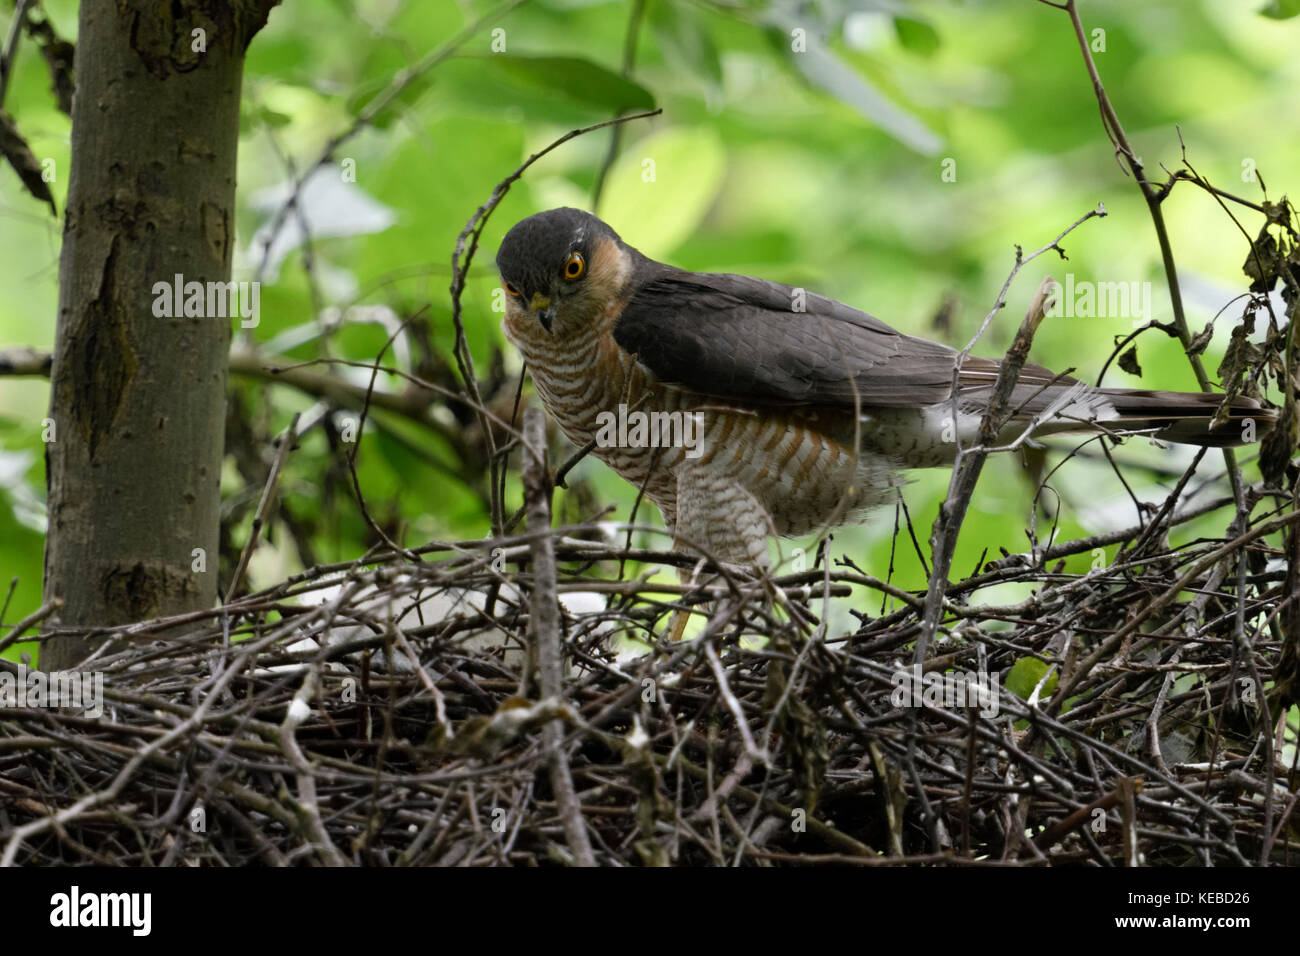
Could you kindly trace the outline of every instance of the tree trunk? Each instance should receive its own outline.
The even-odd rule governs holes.
[[[234,200],[240,88],[245,50],[277,0],[87,0],[81,4],[76,48],[71,167],[60,271],[59,308],[46,450],[49,521],[44,574],[44,598],[64,601],[57,623],[67,626],[112,625],[213,606],[216,597],[219,500],[230,310],[194,317],[157,317],[155,283],[228,281],[234,233]],[[40,664],[46,670],[71,666],[95,648],[93,640],[61,635],[44,644]]]

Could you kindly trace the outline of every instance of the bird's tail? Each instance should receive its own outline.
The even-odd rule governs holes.
[[[1221,417],[1218,411],[1224,403],[1224,395],[1212,393],[1191,393],[1121,389],[1102,389],[1103,394],[1115,405],[1122,427],[1140,430],[1155,429],[1152,437],[1173,442],[1200,446],[1221,447],[1249,444],[1259,440],[1272,428],[1278,417],[1278,412],[1249,397],[1237,396],[1230,401]]]
[[[1224,416],[1218,415],[1225,397],[1217,393],[1192,393],[1120,388],[1093,389],[1075,382],[1072,387],[1054,386],[1034,396],[1027,411],[1039,418],[1043,426],[1036,430],[1041,434],[1086,431],[1106,431],[1118,434],[1141,433],[1170,442],[1202,446],[1220,447],[1250,444],[1262,438],[1277,421],[1278,412],[1249,397],[1237,396],[1229,402]]]

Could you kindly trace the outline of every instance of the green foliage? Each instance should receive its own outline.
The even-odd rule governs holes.
[[[718,136],[706,127],[661,130],[641,139],[636,152],[626,151],[613,165],[599,212],[608,221],[629,224],[618,228],[635,228],[636,246],[651,257],[669,256],[688,238],[697,232],[714,203],[725,174],[725,149]]]
[[[1292,18],[1300,14],[1300,0],[1270,0],[1260,12],[1263,16],[1278,20],[1284,20]]]
[[[1044,678],[1047,674],[1049,665],[1035,657],[1022,657],[1015,662],[1009,672],[1005,681],[1006,688],[1027,701],[1041,682],[1043,686],[1039,694],[1040,700],[1051,696],[1058,683],[1058,675],[1054,672],[1044,683]]]

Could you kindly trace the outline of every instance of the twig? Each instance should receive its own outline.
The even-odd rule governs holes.
[[[10,24],[3,48],[0,52],[0,107],[3,106],[8,86],[13,70],[14,61],[21,32],[26,16],[30,0],[16,0],[13,17]]]
[[[645,11],[645,0],[633,0],[625,33],[621,75],[627,79],[631,80],[635,66],[639,34]],[[606,154],[597,175],[592,191],[591,209],[598,213],[606,180],[619,151],[622,135],[623,126],[615,126],[611,131],[610,140]]]
[[[248,539],[225,593],[226,602],[237,597],[251,556],[256,548],[261,531],[271,512],[283,467],[298,438],[297,427],[300,415],[295,413],[290,423],[278,439],[278,448],[260,498]]]
[[[537,536],[531,547],[534,583],[530,601],[530,639],[538,664],[542,697],[547,700],[561,700],[563,688],[563,653],[560,618],[556,593],[556,572],[553,546],[550,536]],[[550,720],[543,727],[543,738],[549,753],[550,776],[570,852],[578,866],[595,866],[595,861],[571,775],[564,746],[564,728],[557,720]],[[551,480],[546,461],[545,426],[544,412],[534,407],[524,411],[524,488],[528,511],[528,528],[534,533],[550,527]]]
[[[917,664],[923,663],[942,615],[949,573],[958,535],[989,447],[993,444],[1010,410],[1010,398],[1032,344],[1033,336],[1045,313],[1054,282],[1046,276],[1041,282],[1019,331],[999,369],[999,373],[979,428],[980,447],[967,450],[958,448],[957,459],[947,497],[941,506],[932,529],[930,541],[933,562],[928,584],[921,633],[916,645],[914,659]],[[1016,270],[1022,264],[1018,256]]]
[[[321,819],[314,772],[298,744],[295,734],[297,729],[311,713],[311,703],[319,694],[319,676],[315,667],[308,667],[299,690],[295,694],[279,729],[280,746],[297,771],[299,798],[295,807],[304,821],[307,832],[314,842],[315,848],[326,865],[339,867],[348,865],[326,830]]]
[[[0,638],[0,652],[4,651],[17,642],[29,628],[50,616],[63,606],[63,600],[59,598],[54,598],[32,613],[18,621],[13,627],[10,633]]]

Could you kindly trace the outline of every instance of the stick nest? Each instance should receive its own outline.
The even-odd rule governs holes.
[[[124,627],[86,669],[104,674],[102,716],[71,708],[7,708],[0,718],[0,843],[6,862],[43,865],[166,864],[550,865],[574,862],[550,771],[566,763],[594,861],[603,865],[849,863],[1169,865],[1287,863],[1295,833],[1295,728],[1280,729],[1296,668],[1279,628],[1283,578],[1258,538],[1230,548],[1215,540],[1162,551],[1160,534],[1134,533],[1112,565],[1080,576],[1056,568],[1057,556],[1088,549],[1090,540],[997,560],[949,591],[942,629],[918,683],[910,653],[921,627],[923,596],[901,591],[840,561],[762,582],[702,572],[694,590],[627,576],[627,569],[681,559],[554,532],[566,667],[561,695],[541,699],[528,661],[530,604],[551,598],[529,573],[527,536],[490,542],[505,551],[446,544],[357,564],[324,566],[214,611]],[[979,587],[1015,581],[1033,583],[1032,597],[1011,608],[973,601]],[[695,636],[671,645],[662,638],[674,608],[690,608],[709,621]],[[575,590],[601,596],[605,609],[569,612]],[[958,680],[986,674],[993,696]],[[849,610],[858,627],[826,627]]]

